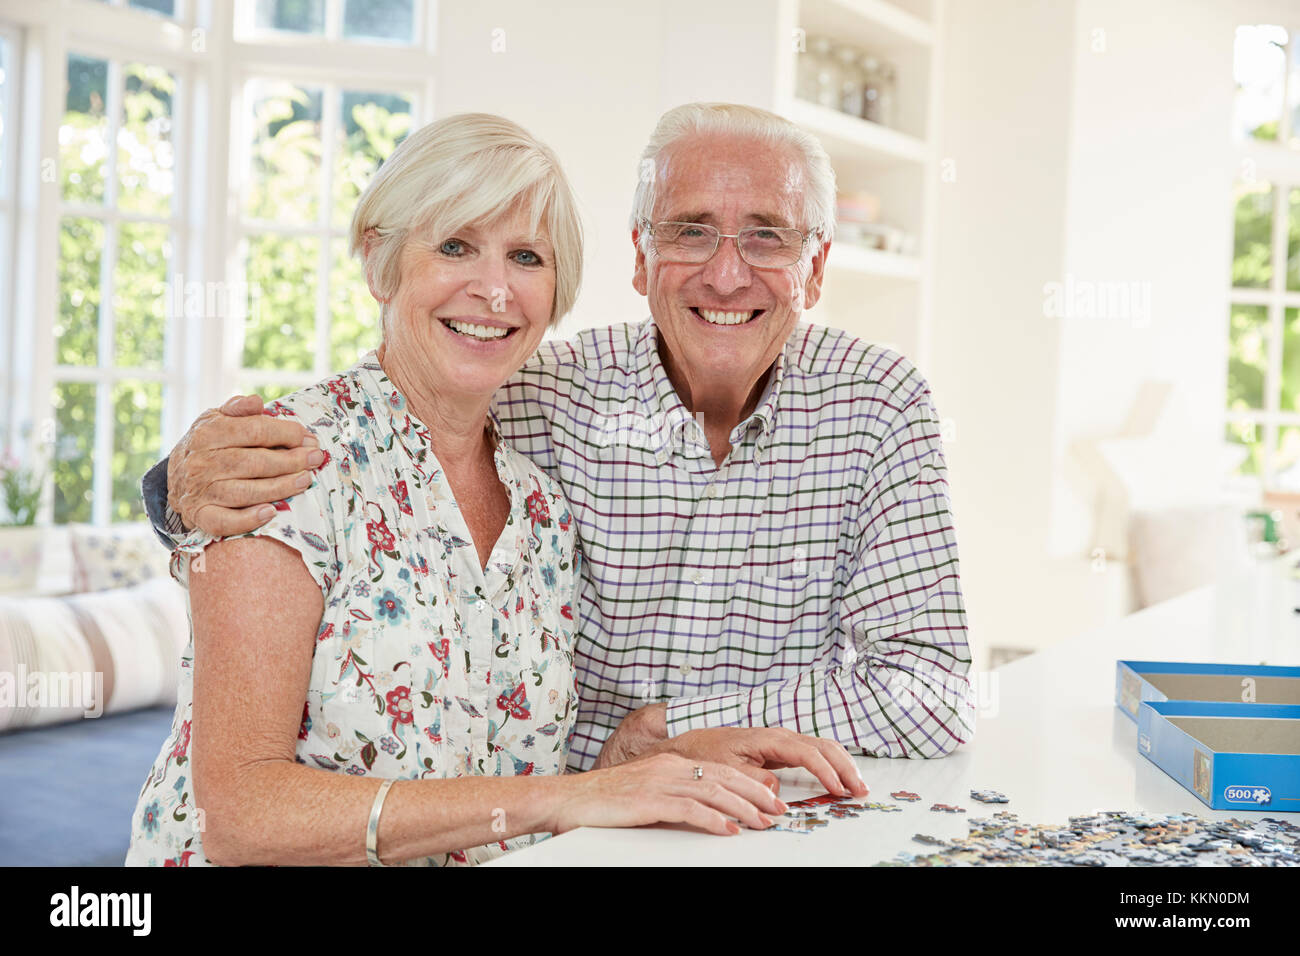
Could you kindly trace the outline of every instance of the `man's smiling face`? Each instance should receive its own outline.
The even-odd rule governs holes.
[[[703,264],[665,263],[650,249],[647,255],[638,247],[634,277],[636,290],[647,296],[671,373],[675,371],[689,392],[716,391],[723,382],[746,396],[776,359],[804,309],[811,307],[819,298],[827,245],[809,240],[798,263],[782,268],[755,268],[742,259],[734,239],[722,239],[714,256]],[[665,150],[658,163],[652,222],[670,221],[706,223],[729,235],[747,226],[793,227],[806,232],[810,226],[804,219],[805,170],[799,154],[791,147],[775,147],[750,138],[704,134],[680,140]]]

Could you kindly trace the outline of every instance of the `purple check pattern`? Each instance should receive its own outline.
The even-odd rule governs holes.
[[[499,393],[493,409],[504,438],[558,479],[569,499],[585,557],[577,654],[580,707],[569,767],[586,770],[624,716],[647,703],[666,701],[669,733],[719,726],[777,726],[837,740],[854,752],[891,757],[941,757],[974,734],[966,621],[938,422],[925,381],[904,356],[832,329],[800,323],[786,343],[755,412],[731,432],[731,456],[716,469],[701,425],[686,409],[664,373],[652,320],[585,331],[570,341],[547,343]]]

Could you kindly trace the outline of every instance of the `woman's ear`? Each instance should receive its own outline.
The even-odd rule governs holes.
[[[378,302],[386,304],[390,298],[379,294],[374,259],[374,253],[381,240],[377,228],[372,227],[363,232],[363,243],[362,252],[363,266],[367,284],[372,295]]]

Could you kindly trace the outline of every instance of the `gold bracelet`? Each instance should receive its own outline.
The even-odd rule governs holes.
[[[366,832],[366,853],[369,866],[383,866],[377,851],[377,833],[381,811],[388,792],[395,781],[391,779],[385,779],[380,786],[373,801]]]

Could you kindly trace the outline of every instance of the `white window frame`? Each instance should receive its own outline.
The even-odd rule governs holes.
[[[1253,427],[1261,443],[1261,471],[1258,478],[1264,492],[1287,490],[1278,488],[1276,450],[1281,426],[1300,426],[1300,410],[1285,410],[1280,407],[1285,309],[1300,308],[1300,291],[1286,290],[1288,202],[1291,189],[1300,189],[1300,150],[1285,146],[1292,134],[1290,66],[1294,48],[1300,43],[1300,20],[1279,20],[1265,17],[1241,24],[1278,23],[1288,31],[1283,90],[1283,108],[1277,143],[1250,139],[1233,141],[1237,164],[1237,182],[1267,182],[1273,187],[1270,253],[1273,266],[1269,287],[1265,289],[1249,289],[1232,286],[1230,253],[1228,298],[1230,308],[1240,305],[1265,306],[1267,311],[1267,362],[1264,381],[1264,409],[1226,410],[1225,424]],[[1230,195],[1230,218],[1235,214],[1235,204]]]

